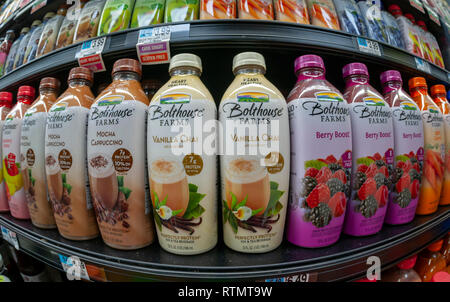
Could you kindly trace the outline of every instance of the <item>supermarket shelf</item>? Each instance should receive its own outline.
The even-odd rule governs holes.
[[[401,226],[385,226],[381,232],[372,236],[354,238],[343,235],[340,241],[332,246],[318,249],[304,249],[285,242],[277,249],[268,253],[257,255],[237,253],[227,248],[221,243],[211,251],[201,255],[191,256],[181,256],[173,255],[162,250],[156,242],[149,247],[134,251],[120,251],[109,248],[99,238],[83,242],[76,242],[63,239],[56,230],[42,230],[35,227],[28,221],[16,220],[8,214],[0,214],[0,224],[18,235],[19,249],[62,271],[59,255],[78,257],[90,267],[95,266],[97,273],[104,270],[107,281],[184,280],[264,280],[288,276],[301,276],[302,280],[323,281],[350,280],[363,277],[368,267],[366,263],[368,256],[379,256],[383,269],[390,267],[400,260],[417,252],[450,230],[450,207],[440,207],[437,213],[427,216],[419,216],[411,223]]]
[[[433,83],[440,82],[449,83],[449,76],[447,71],[429,62],[430,73],[418,70],[414,56],[402,50],[380,42],[381,56],[366,53],[359,50],[356,36],[339,31],[324,29],[312,26],[280,22],[252,20],[200,20],[187,23],[172,23],[171,49],[172,55],[181,51],[188,51],[220,49],[246,49],[290,52],[295,53],[310,51],[331,55],[341,58],[364,60],[373,65],[377,65],[381,67],[397,68],[402,71],[424,76]],[[60,49],[32,61],[8,74],[0,79],[0,90],[12,90],[25,83],[39,79],[44,76],[51,75],[58,72],[67,71],[78,64],[75,55],[81,48],[81,43]],[[136,46],[139,30],[133,29],[108,35],[105,47],[102,55],[105,62],[111,62],[123,56],[136,56]]]

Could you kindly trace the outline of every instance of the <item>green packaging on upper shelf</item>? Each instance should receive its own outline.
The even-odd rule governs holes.
[[[101,18],[100,25],[98,29],[98,36],[126,29],[129,27],[132,12],[134,4],[134,0],[107,0],[103,10]]]
[[[199,0],[166,0],[166,4],[164,21],[165,23],[182,21],[197,20],[199,16]]]
[[[131,24],[131,28],[135,28],[139,27],[148,26],[154,24],[158,24],[162,23],[164,18],[164,14],[165,0],[137,0],[134,7],[132,19]]]

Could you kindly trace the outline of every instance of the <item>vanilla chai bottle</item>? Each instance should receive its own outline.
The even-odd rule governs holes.
[[[22,121],[21,136],[21,171],[28,208],[32,222],[36,227],[48,229],[55,228],[56,224],[51,203],[48,198],[45,171],[45,161],[44,146],[45,128],[48,110],[56,101],[60,83],[58,79],[47,77],[41,80],[39,88],[39,95],[31,107],[26,111]]]
[[[47,185],[50,199],[53,205],[55,218],[59,233],[64,237],[73,240],[86,240],[97,237],[99,233],[90,194],[86,162],[86,128],[89,110],[94,101],[94,97],[90,88],[93,82],[93,71],[83,67],[71,68],[68,79],[68,88],[58,99],[48,112],[45,139],[45,152]]]
[[[7,115],[10,111],[12,107],[12,99],[13,97],[11,92],[0,92],[0,143],[2,140],[2,128]],[[5,212],[9,211],[8,198],[7,200],[5,180],[3,176],[3,165],[0,165],[0,212]],[[3,160],[2,151],[0,147],[0,158]]]
[[[21,166],[20,145],[21,135],[22,119],[26,111],[34,101],[35,93],[35,89],[30,86],[20,86],[17,95],[17,103],[8,114],[2,130],[2,157],[3,173],[6,183],[6,189],[10,211],[12,216],[19,219],[29,219],[30,217],[26,201],[25,193],[22,176],[20,172]]]
[[[146,115],[149,102],[139,82],[142,72],[140,63],[132,59],[120,59],[114,63],[112,74],[113,81],[96,99],[90,110],[88,125],[87,151],[90,186],[98,223],[104,241],[107,245],[119,249],[136,249],[144,247],[152,243],[154,239],[154,235],[148,187],[148,177],[146,165]]]

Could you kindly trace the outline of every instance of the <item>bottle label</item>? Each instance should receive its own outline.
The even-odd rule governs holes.
[[[23,184],[28,207],[32,221],[36,224],[41,225],[54,225],[55,222],[50,201],[48,199],[46,179],[44,162],[45,158],[44,150],[45,124],[47,116],[47,112],[37,112],[33,107],[26,111],[22,122],[20,146],[21,156],[21,163]]]
[[[13,216],[19,218],[26,219],[30,218],[25,197],[25,192],[23,186],[20,150],[20,141],[22,121],[21,119],[17,118],[8,117],[5,122],[3,127],[2,148],[2,163],[6,185],[6,191],[10,209]]]
[[[212,146],[216,144],[216,120],[217,110],[213,101],[202,99],[191,99],[191,95],[180,93],[163,94],[157,101],[150,104],[148,111],[147,145],[150,188],[150,192],[153,205],[153,215],[156,223],[159,242],[165,249],[180,253],[193,253],[208,250],[217,244],[217,211],[216,178],[217,174],[216,159],[216,150]],[[210,150],[203,148],[203,143],[207,143]]]
[[[153,239],[151,216],[146,214],[146,204],[151,201],[147,200],[145,190],[149,187],[146,181],[145,159],[146,149],[146,123],[147,106],[142,102],[131,100],[126,100],[120,95],[108,95],[98,100],[90,109],[88,127],[87,151],[88,169],[93,202],[96,209],[97,219],[104,241],[111,245],[126,248],[134,248],[148,245]]]
[[[385,222],[389,224],[402,224],[410,222],[414,217],[419,198],[419,192],[421,180],[424,152],[424,140],[422,119],[420,110],[414,102],[409,100],[401,101],[399,106],[392,108],[394,134],[395,168],[391,177],[391,188]]]
[[[291,139],[291,185],[289,211],[289,225],[287,231],[288,240],[301,246],[310,247],[319,247],[329,245],[337,241],[340,235],[344,221],[346,206],[350,191],[350,181],[352,161],[352,142],[349,106],[340,94],[329,91],[317,92],[315,98],[302,98],[291,101],[288,105]]]
[[[8,211],[9,209],[8,200],[6,196],[6,188],[3,173],[3,165],[0,165],[0,211]],[[3,140],[2,137],[4,121],[0,119],[0,142]],[[3,162],[2,148],[0,148],[0,159],[1,157]]]
[[[450,204],[450,114],[446,114],[444,117],[446,139],[445,137],[446,143],[446,148],[445,159],[444,164],[445,162],[444,171],[444,180],[442,194],[440,201],[441,206],[442,205],[446,205]]]
[[[69,237],[92,237],[98,233],[90,193],[86,162],[86,138],[88,109],[80,106],[69,106],[64,102],[59,102],[52,106],[48,113],[45,140],[45,155],[46,173],[49,197],[53,205],[56,220],[60,232]]]
[[[350,105],[350,112],[352,124],[353,146],[353,170],[351,199],[347,207],[347,215],[344,227],[344,232],[354,236],[362,236],[377,233],[382,227],[386,212],[388,200],[390,184],[389,180],[393,170],[394,158],[393,146],[394,146],[392,115],[390,108],[384,100],[375,96],[369,96],[364,98],[362,102],[357,102]]]
[[[233,249],[245,252],[264,252],[276,248],[282,241],[287,204],[289,181],[290,153],[289,125],[286,101],[281,96],[267,92],[244,91],[231,96],[222,102],[219,109],[220,121],[224,128],[223,136],[221,140],[223,156],[221,158],[222,182],[222,195],[224,234],[224,239],[227,245]],[[243,81],[253,80],[244,77]]]

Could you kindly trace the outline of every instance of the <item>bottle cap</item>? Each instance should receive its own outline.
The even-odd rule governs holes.
[[[421,77],[413,77],[415,78],[411,78],[408,83],[410,90],[417,87],[423,87],[427,88],[427,84],[425,78]]]
[[[10,37],[8,38],[13,39],[15,38],[15,34],[14,30],[7,30],[6,33],[6,37]]]
[[[446,272],[442,271],[441,271],[434,274],[431,281],[434,282],[450,282],[450,274]]]
[[[43,20],[45,21],[49,19],[50,19],[55,16],[55,13],[53,12],[49,12],[45,14]]]
[[[12,106],[12,102],[13,96],[11,92],[9,92],[3,91],[5,92],[0,92],[0,104],[1,106],[5,106],[11,108]]]
[[[402,15],[402,11],[400,7],[397,5],[395,4],[393,4],[389,6],[388,9],[389,12],[396,17]]]
[[[419,20],[415,23],[425,31],[427,31],[427,27],[424,21],[423,20]]]
[[[431,95],[434,99],[435,95],[440,94],[446,94],[446,90],[444,85],[442,85],[438,84],[440,85],[435,85],[430,88]]]
[[[409,13],[407,13],[403,15],[408,19],[414,24],[416,23],[415,19],[413,15]]]
[[[46,78],[42,78],[40,82],[39,89],[51,88],[57,90],[58,90],[60,86],[60,82],[58,79],[51,77],[44,77]]]
[[[404,260],[397,264],[397,267],[401,269],[411,269],[413,268],[415,264],[417,259],[417,255],[415,255],[411,257]]]
[[[142,76],[142,69],[141,64],[137,60],[131,59],[125,58],[127,59],[120,59],[115,62],[113,66],[112,74],[113,76],[116,72],[125,71],[134,72],[139,74],[139,76]]]
[[[39,20],[34,20],[32,23],[31,27],[35,27],[39,26],[42,22]]]
[[[393,81],[398,81],[402,82],[402,78],[400,72],[396,70],[390,70],[383,72],[380,76],[380,81],[383,86],[386,82]]]
[[[28,27],[23,27],[20,32],[20,34],[25,34],[29,32],[30,28]]]
[[[160,81],[156,79],[145,79],[147,80],[143,80],[142,83],[141,83],[144,90],[147,89],[159,89],[162,85],[161,81]]]
[[[265,71],[266,69],[265,60],[263,56],[260,54],[256,52],[244,52],[237,55],[233,58],[232,70],[234,71],[237,68],[241,66],[248,65],[255,65],[263,67]]]
[[[30,86],[20,86],[18,90],[17,96],[28,96],[34,99],[35,95],[35,91],[34,87]]]
[[[323,69],[325,72],[325,68],[323,60],[320,56],[309,54],[311,55],[304,55],[297,58],[294,63],[294,69],[296,74],[300,69],[311,67],[315,67]]]
[[[173,69],[179,67],[193,67],[199,69],[201,73],[202,71],[202,63],[200,58],[196,55],[188,53],[184,53],[176,55],[170,59],[169,72]]]
[[[88,81],[92,83],[94,78],[93,71],[87,68],[83,67],[76,67],[71,69],[69,74],[68,81],[75,79],[83,79]]]
[[[440,241],[435,242],[430,245],[429,245],[427,249],[432,252],[436,252],[441,250],[443,244],[443,240],[438,240]]]
[[[342,70],[344,79],[352,75],[364,75],[369,76],[368,70],[365,64],[355,62],[357,63],[351,63],[344,66]]]

